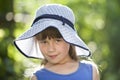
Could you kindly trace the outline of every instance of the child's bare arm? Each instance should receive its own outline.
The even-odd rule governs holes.
[[[98,69],[96,65],[93,65],[93,80],[100,80],[100,78]]]
[[[30,80],[37,80],[37,77],[34,75],[33,75]]]

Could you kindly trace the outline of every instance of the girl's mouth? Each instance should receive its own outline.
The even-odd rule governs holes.
[[[52,59],[54,59],[58,56],[56,55],[49,55],[49,57]]]

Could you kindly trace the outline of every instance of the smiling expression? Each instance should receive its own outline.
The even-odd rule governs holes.
[[[47,38],[43,40],[40,40],[39,42],[39,46],[42,53],[46,60],[47,58],[48,62],[56,64],[57,63],[63,63],[68,60],[70,60],[69,52],[70,44],[66,43],[62,38],[50,38],[52,39]]]

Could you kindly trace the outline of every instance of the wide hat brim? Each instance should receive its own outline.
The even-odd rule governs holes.
[[[42,31],[47,28],[52,26],[53,27],[57,28],[58,30],[61,34],[64,40],[69,43],[75,46],[76,52],[78,56],[89,57],[91,54],[88,47],[87,46],[81,39],[77,34],[75,30],[74,30],[66,24],[63,25],[61,21],[52,19],[43,19],[38,21],[34,24],[33,24],[31,28],[15,40],[14,43],[17,48],[21,53],[27,57],[32,58],[44,58],[39,48],[38,43],[34,38],[34,36]]]

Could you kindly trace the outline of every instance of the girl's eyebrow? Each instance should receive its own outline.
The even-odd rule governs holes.
[[[55,39],[59,39],[63,40],[63,38],[53,38]]]
[[[64,39],[62,37],[58,38],[58,37],[52,39]]]

